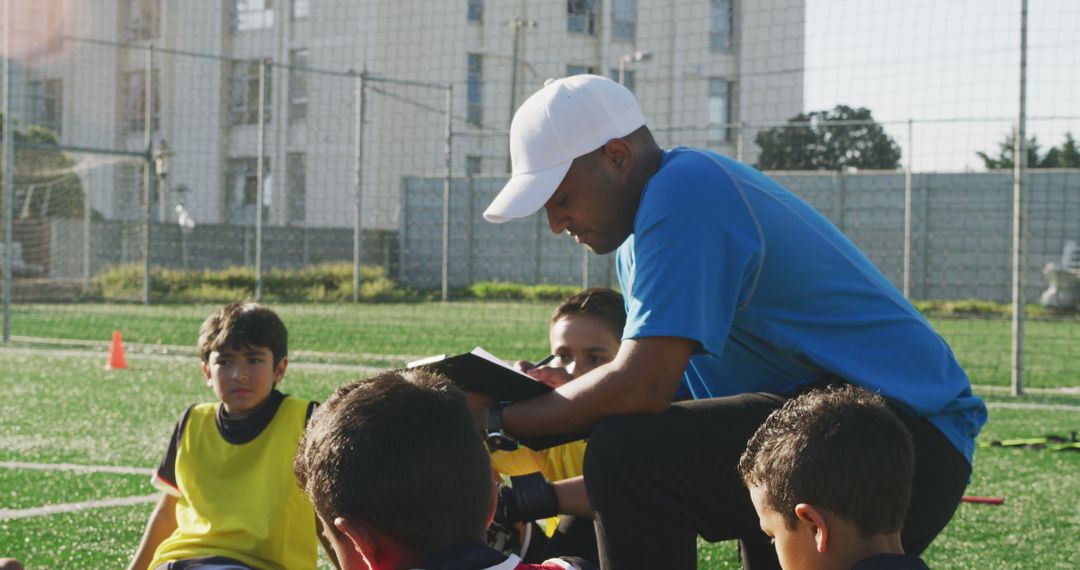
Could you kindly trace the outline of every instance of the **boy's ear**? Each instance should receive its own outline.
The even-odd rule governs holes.
[[[210,371],[207,362],[203,361],[201,367],[204,376],[207,382],[207,386],[211,386],[212,380]]]
[[[288,363],[287,357],[282,357],[281,359],[275,367],[274,374],[274,382],[275,386],[282,381],[286,371]]]
[[[800,503],[795,506],[795,513],[799,521],[809,526],[808,530],[813,533],[817,551],[822,554],[826,553],[828,546],[829,534],[828,523],[824,513],[821,509],[805,503]]]
[[[345,538],[344,546],[350,551],[355,553],[363,559],[368,568],[377,568],[376,563],[379,557],[380,549],[378,534],[370,525],[363,521],[353,521],[342,517],[338,517],[333,520],[333,525]],[[338,561],[344,565],[346,561]]]

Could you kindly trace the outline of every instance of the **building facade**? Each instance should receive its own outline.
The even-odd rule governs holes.
[[[402,179],[445,176],[448,102],[452,176],[504,177],[508,174],[507,131],[514,108],[551,77],[593,72],[622,81],[637,94],[650,126],[662,144],[706,146],[751,162],[756,158],[752,129],[738,126],[783,121],[802,110],[805,0],[411,0],[407,2],[320,0],[13,0],[14,116],[20,125],[38,124],[55,131],[61,144],[74,148],[145,152],[148,132],[152,148],[169,148],[168,171],[151,197],[154,219],[175,222],[174,205],[182,202],[195,223],[253,224],[258,206],[259,152],[262,148],[263,218],[265,224],[317,227],[352,227],[359,186],[363,228],[396,230],[400,222]],[[141,215],[144,159],[97,154],[72,153],[86,167],[78,170],[92,207],[106,219],[135,219]],[[360,72],[364,72],[363,125],[358,127]]]

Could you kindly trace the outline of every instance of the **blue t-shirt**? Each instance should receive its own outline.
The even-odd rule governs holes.
[[[664,153],[659,171],[647,183],[635,218],[633,234],[617,249],[617,270],[628,313],[624,339],[673,335],[699,342],[699,350],[691,357],[682,382],[696,399],[752,392],[791,393],[830,374],[877,392],[915,416],[926,417],[971,461],[975,437],[986,420],[985,403],[972,394],[968,378],[944,340],[854,244],[816,210],[755,169],[715,153],[695,148],[677,148]]]

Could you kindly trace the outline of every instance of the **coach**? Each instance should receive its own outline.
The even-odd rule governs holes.
[[[620,85],[599,76],[581,75],[550,82],[520,106],[509,131],[513,176],[483,215],[495,223],[529,215],[544,207],[553,233],[567,233],[600,255],[616,251],[618,276],[629,316],[616,359],[542,397],[490,410],[505,432],[523,437],[592,429],[585,465],[585,486],[595,514],[603,568],[695,568],[697,535],[709,540],[740,539],[744,568],[779,568],[775,553],[760,528],[747,492],[738,479],[736,465],[750,435],[786,399],[813,386],[844,381],[882,393],[912,432],[917,458],[912,501],[902,538],[907,553],[920,554],[952,517],[970,476],[974,441],[987,413],[946,343],[849,239],[811,207],[755,169],[710,151],[684,147],[660,150],[633,95]],[[681,384],[694,401],[670,403]]]

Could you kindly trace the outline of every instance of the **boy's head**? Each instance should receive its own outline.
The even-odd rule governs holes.
[[[355,382],[339,387],[314,415],[299,448],[294,467],[299,484],[307,491],[344,568],[364,558],[374,570],[392,569],[418,563],[464,540],[482,540],[494,508],[494,489],[490,461],[462,392],[444,378],[419,371],[386,372],[368,381]]]
[[[549,334],[552,353],[555,357],[550,366],[565,368],[572,377],[576,378],[613,359],[618,352],[626,319],[626,313],[621,295],[613,290],[604,288],[592,288],[580,292],[570,297],[556,308],[552,316]]]
[[[856,554],[865,557],[869,545],[898,544],[897,535],[905,519],[910,498],[915,454],[910,433],[881,397],[861,388],[845,385],[806,393],[790,400],[770,415],[750,439],[738,467],[759,516],[763,532],[773,537],[784,570],[837,567],[840,558]]]
[[[208,383],[224,406],[226,413],[232,417],[245,417],[263,403],[283,377],[287,366],[287,329],[276,313],[261,304],[233,302],[216,311],[205,320],[200,330],[198,345],[203,371]]]

